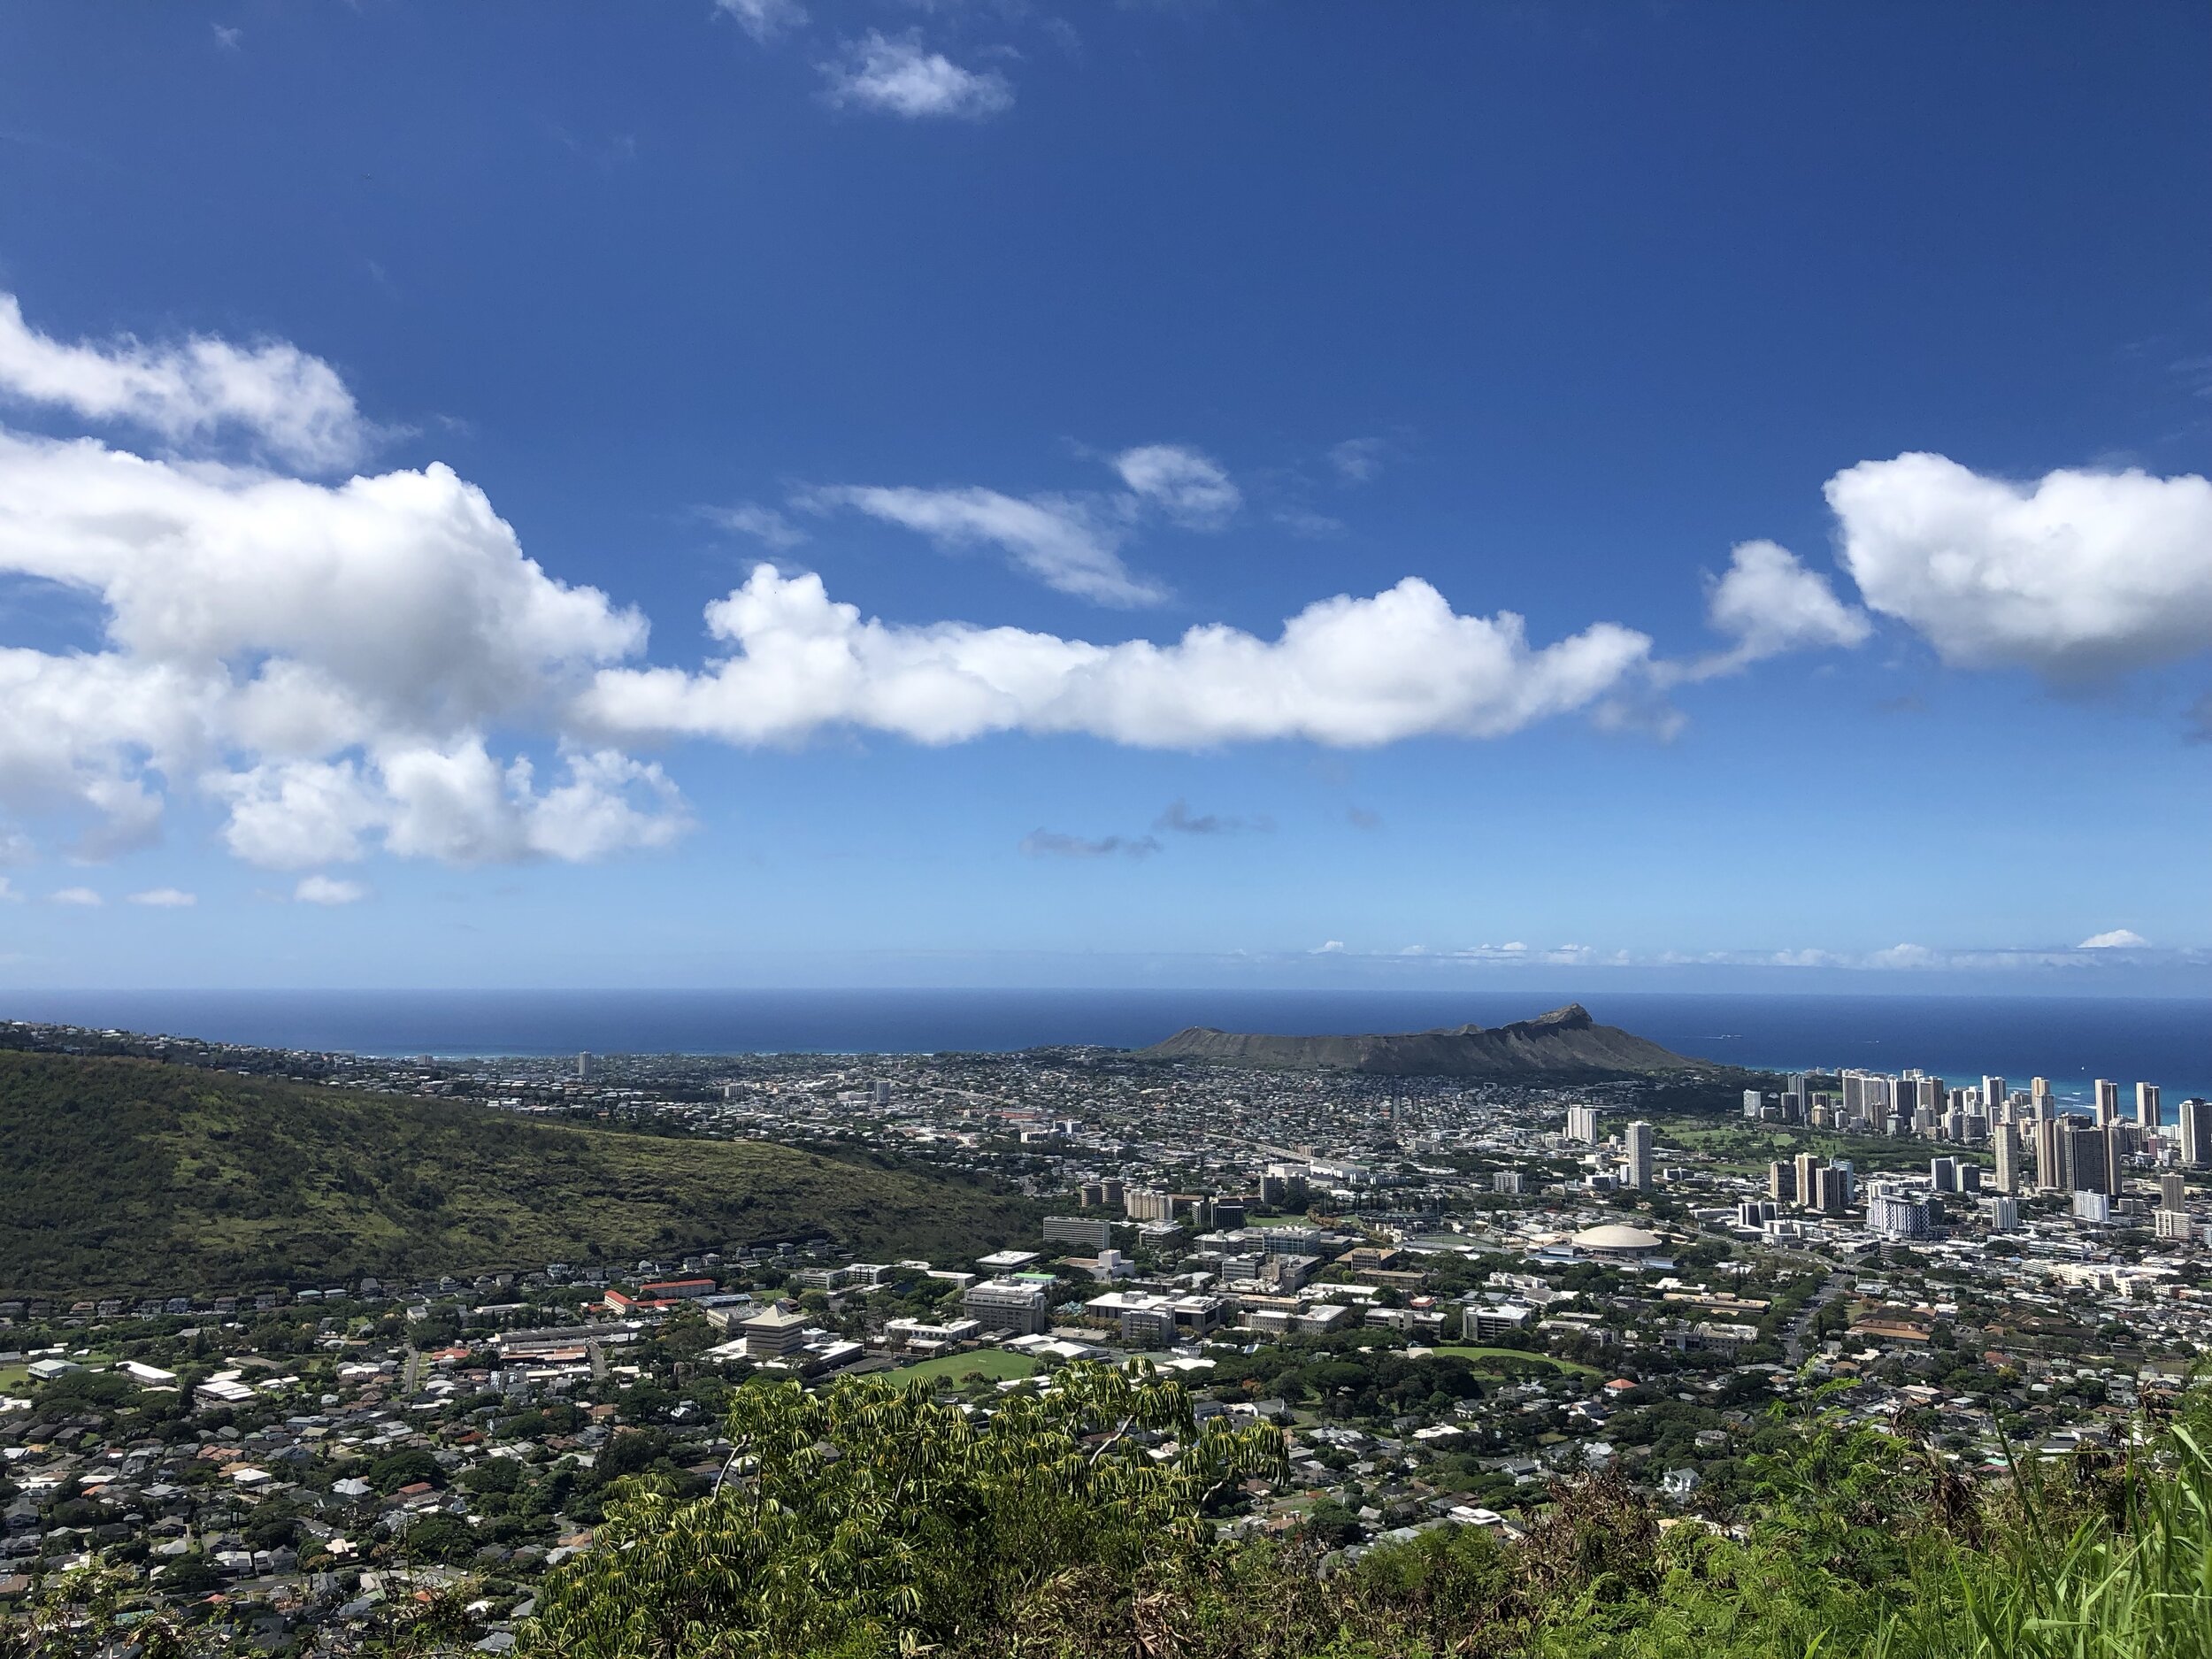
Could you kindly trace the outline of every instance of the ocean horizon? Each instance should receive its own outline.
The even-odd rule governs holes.
[[[1520,992],[1360,990],[803,989],[549,991],[360,990],[12,991],[0,994],[0,1018],[375,1056],[541,1056],[586,1050],[603,1054],[680,1054],[1004,1052],[1061,1044],[1141,1048],[1188,1025],[1308,1034],[1421,1030],[1463,1024],[1502,1025],[1579,1001],[1602,1023],[1620,1026],[1685,1055],[1759,1070],[1919,1069],[1960,1083],[2001,1074],[2014,1087],[2047,1076],[2062,1100],[2086,1099],[2094,1079],[2157,1082],[2170,1098],[2212,1092],[2212,1007],[2201,999],[1698,994],[1559,989]]]

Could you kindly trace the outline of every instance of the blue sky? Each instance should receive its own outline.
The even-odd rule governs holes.
[[[2193,6],[1374,7],[672,1],[505,8],[245,4],[133,12],[32,3],[0,26],[0,985],[1506,982],[2204,989],[2212,937],[2212,20]]]

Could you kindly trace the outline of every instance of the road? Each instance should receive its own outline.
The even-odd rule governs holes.
[[[1844,1294],[1852,1281],[1854,1275],[1839,1270],[1832,1273],[1812,1300],[1809,1302],[1786,1331],[1784,1340],[1787,1362],[1793,1366],[1801,1364],[1807,1356],[1807,1337],[1813,1321],[1822,1308]]]
[[[425,1356],[419,1349],[411,1347],[406,1349],[401,1379],[400,1394],[403,1399],[411,1399],[420,1385],[422,1363]]]

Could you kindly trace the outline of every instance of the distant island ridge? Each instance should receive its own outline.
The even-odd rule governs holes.
[[[1378,1075],[1484,1078],[1633,1078],[1729,1069],[1712,1062],[1690,1059],[1618,1027],[1600,1025],[1580,1003],[1571,1003],[1532,1018],[1489,1028],[1474,1024],[1413,1033],[1313,1036],[1233,1033],[1206,1027],[1188,1027],[1141,1052],[1148,1056],[1286,1070],[1337,1070]]]

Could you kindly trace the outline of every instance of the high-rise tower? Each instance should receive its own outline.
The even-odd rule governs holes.
[[[1627,1157],[1627,1172],[1631,1186],[1640,1190],[1652,1188],[1654,1182],[1654,1129],[1648,1121],[1636,1120],[1627,1125],[1625,1144]]]

